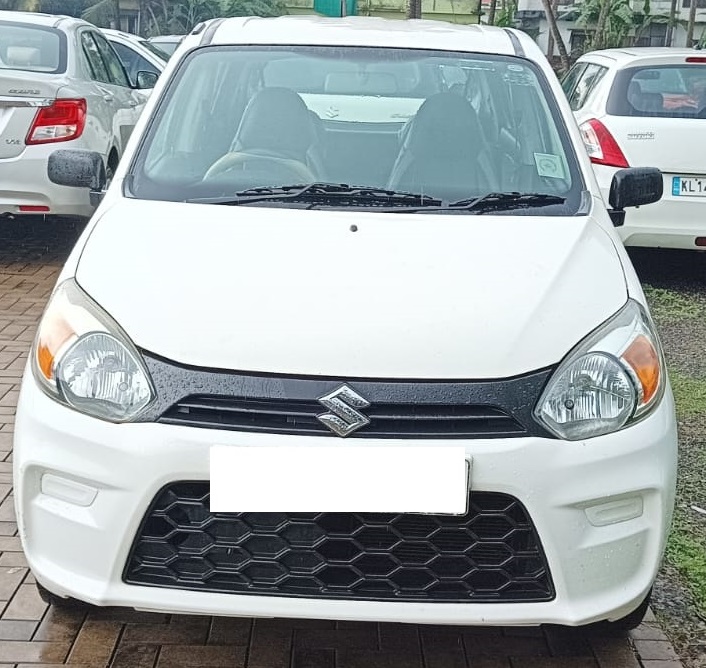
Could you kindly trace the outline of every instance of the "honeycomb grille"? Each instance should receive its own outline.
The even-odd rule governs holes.
[[[513,497],[498,493],[472,492],[466,516],[354,513],[210,513],[209,508],[209,484],[187,482],[168,485],[158,495],[147,512],[132,548],[124,574],[126,583],[211,592],[367,600],[474,602],[548,601],[554,596],[552,583],[537,534],[523,506]]]

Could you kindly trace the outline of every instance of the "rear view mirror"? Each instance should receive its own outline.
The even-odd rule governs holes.
[[[157,82],[158,78],[157,74],[153,72],[143,71],[139,71],[136,76],[136,88],[140,90],[148,90],[154,88]]]
[[[58,185],[81,188],[87,188],[94,191],[102,191],[106,184],[106,171],[102,156],[96,152],[80,150],[59,150],[53,152],[49,157],[47,171],[49,180]]]
[[[58,185],[81,188],[88,188],[90,192],[90,201],[92,206],[97,207],[101,200],[107,184],[106,171],[102,156],[96,152],[80,150],[58,150],[49,155],[47,171],[49,180]]]
[[[663,176],[658,168],[629,168],[617,171],[614,175],[611,184],[609,194],[609,203],[612,209],[610,213],[613,221],[616,226],[622,225],[624,220],[624,209],[653,203],[659,201],[663,193]]]

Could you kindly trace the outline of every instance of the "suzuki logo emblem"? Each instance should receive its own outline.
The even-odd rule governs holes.
[[[331,412],[316,416],[321,422],[339,436],[344,437],[370,423],[370,419],[356,409],[369,407],[370,403],[346,385],[345,385],[317,400]]]

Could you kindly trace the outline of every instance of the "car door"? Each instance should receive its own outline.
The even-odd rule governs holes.
[[[83,80],[83,92],[87,102],[87,120],[84,135],[88,148],[102,153],[106,161],[110,151],[117,143],[114,127],[114,109],[113,94],[107,87],[109,79],[108,73],[102,58],[92,37],[92,31],[87,29],[77,31],[77,66],[77,77]]]
[[[99,55],[104,65],[107,80],[101,83],[105,93],[104,98],[112,108],[114,133],[119,144],[119,154],[122,155],[126,144],[133,130],[146,101],[146,96],[133,88],[130,83],[129,78],[117,55],[103,35],[96,31],[86,31],[85,35],[92,40]]]

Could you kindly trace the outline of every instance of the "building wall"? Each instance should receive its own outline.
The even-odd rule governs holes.
[[[478,0],[422,0],[422,19],[433,19],[465,24],[478,23]],[[406,15],[406,0],[358,0],[357,7],[357,14],[364,16],[375,16],[398,19],[404,19]],[[290,14],[314,14],[313,0],[286,0],[286,7]]]

